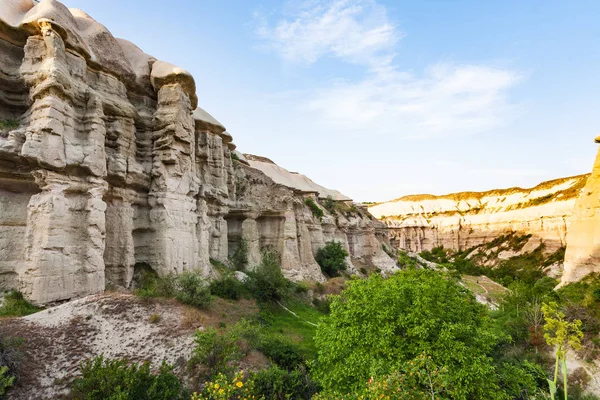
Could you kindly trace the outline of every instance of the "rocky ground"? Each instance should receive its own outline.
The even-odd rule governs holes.
[[[133,361],[149,361],[156,367],[164,360],[176,367],[175,373],[182,375],[193,346],[193,335],[196,330],[207,327],[233,323],[243,317],[258,312],[254,302],[246,300],[233,303],[220,299],[216,300],[206,312],[182,305],[174,300],[142,299],[129,294],[108,293],[90,296],[54,307],[26,317],[3,319],[0,324],[0,336],[19,337],[24,339],[22,350],[24,357],[18,384],[11,392],[11,399],[53,399],[63,397],[67,392],[68,384],[76,374],[83,360],[102,354],[109,358],[123,358]]]

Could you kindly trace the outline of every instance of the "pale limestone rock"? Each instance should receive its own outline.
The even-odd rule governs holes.
[[[250,267],[260,264],[262,249],[273,248],[280,254],[283,274],[291,280],[325,280],[313,256],[328,240],[339,240],[351,255],[347,259],[353,273],[356,263],[391,271],[395,262],[382,252],[382,226],[361,209],[345,215],[327,215],[319,221],[303,203],[308,190],[347,201],[347,197],[270,163],[269,167],[286,179],[278,183],[248,165],[252,162],[237,151],[232,137],[221,123],[197,105],[195,81],[187,71],[154,58],[126,40],[114,38],[107,29],[81,10],[70,10],[57,1],[5,0],[0,10],[0,119],[17,122],[0,131],[0,268],[0,289],[17,288],[35,303],[54,302],[103,291],[107,282],[129,288],[137,265],[150,267],[161,275],[197,269],[208,279],[216,276],[209,259],[226,262],[243,237],[248,242]]]
[[[592,172],[583,190],[576,203],[567,238],[568,245],[565,253],[564,272],[562,276],[561,285],[580,280],[588,274],[594,272],[600,272],[600,150],[594,164]]]
[[[587,174],[542,183],[531,189],[514,188],[484,192],[459,193],[441,196],[421,195],[408,196],[395,200],[374,205],[368,208],[377,218],[382,218],[387,225],[391,241],[401,248],[414,252],[420,252],[438,246],[457,250],[468,248],[489,242],[501,235],[513,232],[533,235],[522,251],[532,251],[543,242],[547,253],[553,252],[567,244],[567,234],[576,199],[587,178]]]

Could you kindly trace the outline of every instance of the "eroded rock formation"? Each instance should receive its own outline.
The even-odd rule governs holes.
[[[565,255],[564,270],[561,285],[580,280],[590,273],[600,273],[600,150],[594,164],[592,172],[583,190],[576,202],[567,237],[568,244]],[[600,142],[600,136],[595,142]]]
[[[533,235],[526,247],[529,251],[544,243],[544,252],[551,253],[567,244],[567,235],[576,200],[588,179],[588,174],[544,182],[531,189],[512,188],[485,192],[466,192],[440,196],[426,195],[407,196],[393,201],[373,205],[368,209],[371,213],[385,222],[392,242],[399,247],[414,252],[419,252],[439,246],[456,250],[464,250],[493,240],[502,235],[512,232]]]
[[[232,138],[223,125],[198,106],[194,78],[186,71],[148,55],[128,41],[114,38],[107,29],[82,11],[69,9],[54,0],[4,0],[0,9],[0,250],[0,289],[17,288],[34,302],[45,303],[102,291],[107,281],[126,287],[131,283],[135,265],[142,262],[161,274],[200,269],[206,277],[213,275],[210,259],[225,260],[242,238],[248,240],[250,265],[259,262],[261,247],[272,246],[281,253],[283,273],[291,279],[323,280],[313,254],[328,240],[340,240],[347,247],[353,269],[366,265],[387,270],[395,269],[394,262],[382,251],[383,227],[364,210],[316,219],[304,204],[304,196],[319,196],[273,182],[269,177],[247,165],[244,157],[235,151]]]

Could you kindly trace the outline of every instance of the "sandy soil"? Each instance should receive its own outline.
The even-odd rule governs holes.
[[[109,293],[90,296],[63,304],[26,317],[0,320],[0,332],[3,336],[20,337],[26,339],[22,349],[24,357],[21,375],[17,385],[10,393],[10,399],[56,399],[65,396],[69,383],[77,373],[81,362],[102,353],[108,358],[123,358],[133,361],[150,361],[153,366],[159,366],[163,359],[176,367],[175,372],[181,376],[193,348],[193,335],[195,331],[209,325],[217,326],[232,323],[246,315],[256,312],[255,303],[243,301],[233,304],[218,298],[208,311],[202,311],[182,305],[173,300],[144,300],[128,294]]]

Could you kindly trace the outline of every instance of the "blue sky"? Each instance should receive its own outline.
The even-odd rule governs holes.
[[[63,0],[68,7],[81,8],[112,31],[115,36],[129,39],[151,55],[189,70],[196,79],[199,104],[225,125],[241,151],[266,156],[289,170],[304,173],[322,185],[335,188],[359,201],[382,201],[413,193],[443,193],[517,186],[530,187],[544,180],[590,172],[597,149],[592,139],[600,133],[600,53],[597,46],[600,41],[600,1],[445,0],[399,1],[344,0],[250,1],[203,1]]]

